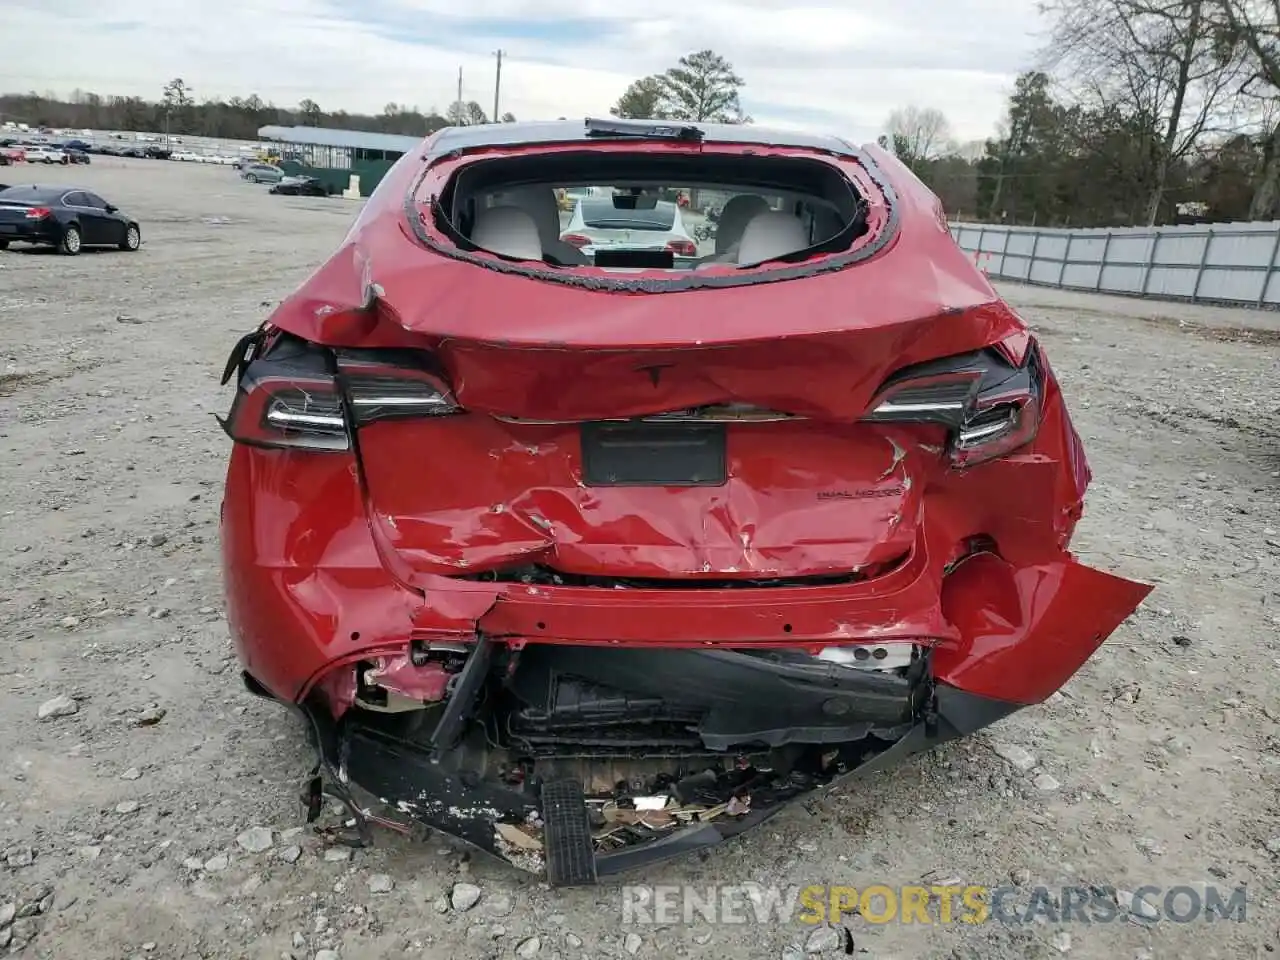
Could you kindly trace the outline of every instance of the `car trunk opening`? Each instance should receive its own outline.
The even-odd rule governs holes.
[[[868,203],[843,167],[829,158],[708,151],[695,153],[615,150],[550,150],[531,155],[470,158],[429,188],[420,185],[416,196],[430,208],[429,218],[410,221],[426,242],[449,255],[492,265],[496,262],[543,274],[594,266],[593,276],[624,275],[640,270],[687,271],[720,266],[730,270],[794,264],[845,252],[871,229]]]

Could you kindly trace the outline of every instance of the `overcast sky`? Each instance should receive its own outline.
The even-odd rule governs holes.
[[[495,49],[505,49],[501,109],[527,120],[604,114],[632,79],[670,67],[682,54],[708,46],[727,57],[745,80],[744,107],[761,124],[810,127],[867,141],[880,133],[890,109],[910,103],[942,109],[960,140],[986,137],[1000,117],[1015,75],[1028,66],[1043,34],[1032,0],[566,0],[0,0],[7,43],[0,64],[0,90],[69,93],[74,89],[158,98],[165,81],[181,75],[200,99],[257,94],[286,107],[310,96],[326,109],[379,112],[387,102],[444,110],[455,96],[458,67],[464,70],[464,96],[492,111]]]

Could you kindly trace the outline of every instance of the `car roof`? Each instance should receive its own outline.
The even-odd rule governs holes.
[[[442,128],[431,141],[432,156],[440,156],[454,151],[490,147],[547,145],[559,143],[616,142],[618,138],[588,135],[588,120],[531,121]],[[648,126],[693,127],[702,132],[702,142],[744,144],[813,149],[854,156],[860,153],[852,144],[838,137],[762,127],[751,124],[726,124],[683,121],[664,121],[654,120],[622,121],[611,118],[598,122],[615,126],[634,126],[639,132]]]

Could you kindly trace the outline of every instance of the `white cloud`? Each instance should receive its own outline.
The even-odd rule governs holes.
[[[453,0],[217,0],[111,0],[4,0],[6,33],[10,38],[59,37],[55,45],[10,41],[0,65],[0,90],[92,91],[157,98],[166,80],[182,75],[201,98],[257,94],[286,106],[310,96],[326,108],[379,111],[387,101],[442,109],[454,98],[459,65],[464,69],[464,95],[490,109],[493,97],[494,49],[505,49],[502,107],[525,119],[603,114],[632,79],[668,67],[682,54],[709,46],[727,57],[746,81],[743,104],[758,122],[813,127],[865,141],[876,136],[891,109],[910,103],[941,108],[962,140],[987,136],[999,118],[1016,74],[1029,65],[1041,38],[1033,0],[803,0],[795,6],[760,0],[474,0],[463,8]]]

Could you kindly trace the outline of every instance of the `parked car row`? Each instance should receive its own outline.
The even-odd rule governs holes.
[[[178,151],[173,153],[170,159],[175,161],[225,165],[235,165],[239,162],[239,158],[221,155],[204,154],[187,151]]]
[[[77,149],[20,141],[6,140],[0,142],[0,166],[7,166],[22,162],[52,164],[86,164],[90,162],[87,153]]]

